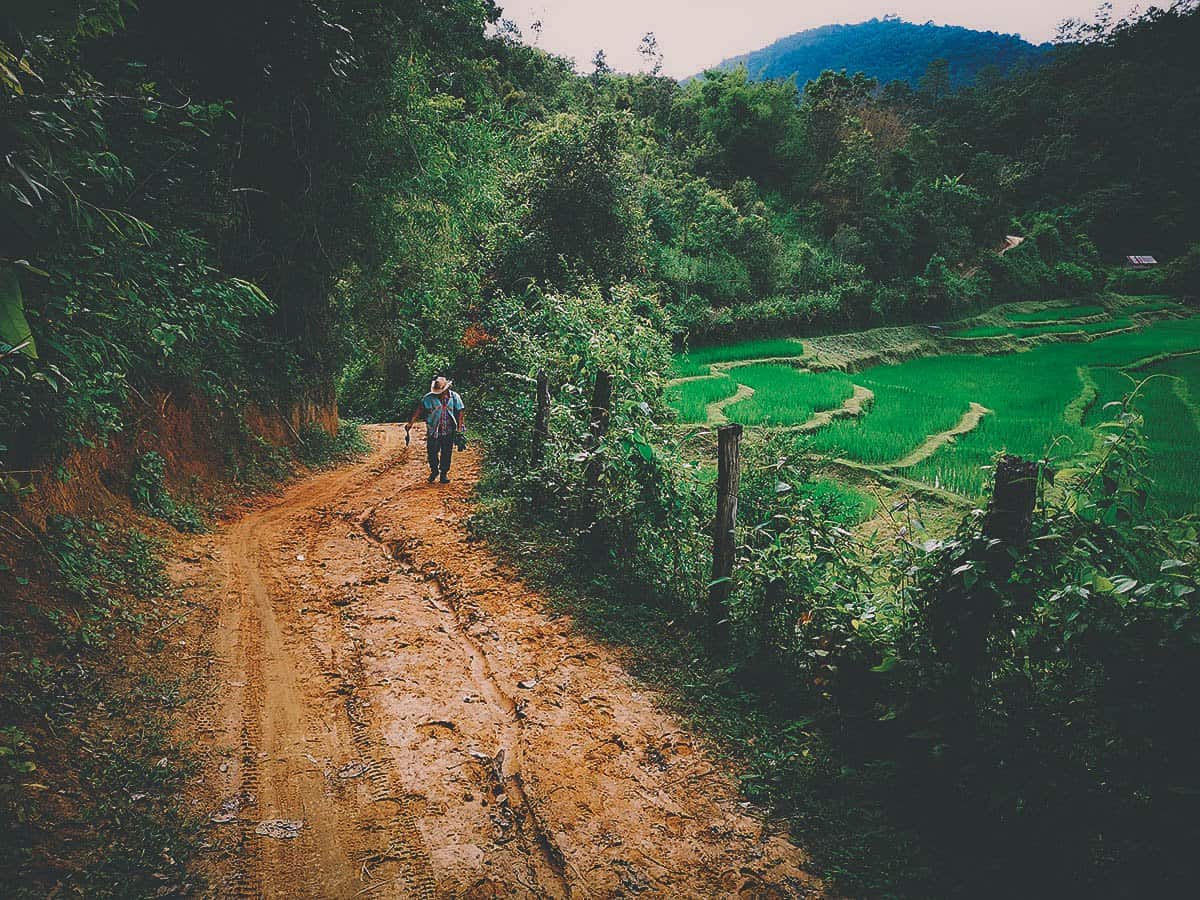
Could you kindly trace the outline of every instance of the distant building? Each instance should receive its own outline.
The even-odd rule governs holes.
[[[1125,263],[1128,268],[1141,270],[1150,268],[1159,265],[1155,257],[1147,255],[1130,255],[1125,257]]]

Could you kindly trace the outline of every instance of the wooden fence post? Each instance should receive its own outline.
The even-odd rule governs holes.
[[[988,640],[1007,592],[1011,601],[1020,599],[1011,595],[1018,587],[1008,583],[1016,564],[1014,552],[1029,541],[1038,483],[1039,464],[1007,454],[997,460],[993,493],[982,525],[982,535],[989,540],[979,561],[987,577],[960,595],[958,602],[941,610],[938,625],[953,642],[952,655],[957,673],[956,702],[964,711],[968,708],[974,684],[987,662]]]
[[[612,374],[606,371],[597,371],[589,417],[590,449],[592,455],[585,468],[585,484],[589,491],[594,490],[599,482],[601,467],[598,451],[609,426],[612,395]]]
[[[1029,537],[1035,503],[1038,480],[1038,463],[1024,460],[1016,456],[1006,455],[997,460],[994,488],[982,530],[986,536],[1013,545],[1025,544]]]
[[[550,403],[549,384],[547,373],[543,370],[538,372],[536,384],[536,408],[532,438],[531,458],[534,466],[540,466],[544,457],[544,447],[549,434],[549,424],[548,420]]]
[[[729,630],[727,602],[732,589],[732,581],[735,553],[735,534],[740,474],[740,445],[743,429],[740,424],[729,424],[718,427],[718,463],[717,512],[713,527],[713,568],[709,596],[708,623],[710,632],[720,645],[727,642]]]

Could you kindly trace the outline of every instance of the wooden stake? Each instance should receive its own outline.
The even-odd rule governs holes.
[[[550,398],[548,376],[544,370],[537,373],[536,401],[536,408],[532,438],[531,458],[534,466],[540,466],[544,457],[544,447],[549,435],[549,418]]]
[[[994,488],[983,528],[985,536],[1013,545],[1023,545],[1029,538],[1038,482],[1038,464],[1007,454],[997,461]]]
[[[585,484],[589,490],[594,490],[598,484],[601,468],[599,449],[609,426],[612,395],[612,374],[601,369],[597,372],[591,406],[589,429],[590,435],[590,448],[592,455],[587,464],[585,472]]]
[[[713,528],[713,567],[709,598],[708,623],[713,637],[723,644],[728,639],[728,599],[731,592],[735,553],[735,535],[738,493],[740,482],[740,445],[743,429],[740,424],[728,424],[718,428],[718,462],[717,513]]]

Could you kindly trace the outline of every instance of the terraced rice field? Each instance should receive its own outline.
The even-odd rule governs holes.
[[[1062,307],[1058,306],[1030,312],[1014,312],[1006,314],[1005,318],[1009,321],[1019,324],[1031,324],[1047,322],[1067,322],[1091,317],[1107,315],[1107,311],[1105,307],[1094,304]]]
[[[1150,376],[1133,403],[1145,418],[1144,437],[1150,453],[1149,471],[1158,501],[1175,513],[1195,510],[1200,502],[1200,352],[1200,317],[1165,320],[1087,341],[1043,342],[1029,349],[993,355],[956,352],[965,346],[953,340],[933,339],[929,355],[895,364],[870,366],[852,374],[808,371],[774,363],[727,367],[704,389],[731,397],[740,384],[754,389],[754,396],[727,405],[723,411],[734,422],[776,428],[803,424],[817,411],[839,405],[857,385],[874,392],[874,405],[858,418],[833,421],[801,439],[812,452],[887,471],[968,497],[978,497],[986,488],[991,460],[1001,450],[1033,458],[1046,457],[1060,464],[1083,459],[1096,449],[1100,424],[1112,414],[1103,406],[1128,394],[1135,379]],[[687,421],[700,422],[701,409],[677,404]],[[724,348],[727,362],[737,351],[737,344]],[[1083,309],[1089,307],[1058,307],[1058,312]]]
[[[680,382],[667,388],[667,401],[677,410],[680,422],[687,424],[701,424],[707,421],[707,409],[709,404],[734,395],[739,385],[727,375],[721,374],[709,377]]]
[[[1049,334],[1069,334],[1073,333],[1094,334],[1102,334],[1132,327],[1134,323],[1129,318],[1121,317],[1097,321],[1077,322],[1048,322],[1043,324],[1017,327],[993,326],[982,326],[963,330],[954,334],[957,338],[981,338],[1005,336],[1026,337]]]
[[[673,374],[677,377],[690,377],[708,374],[712,365],[727,362],[739,362],[749,360],[774,358],[797,357],[803,353],[803,346],[800,341],[791,339],[762,339],[730,345],[719,345],[699,348],[687,353],[678,355],[674,361]]]
[[[1091,371],[1098,387],[1096,400],[1089,409],[1085,422],[1093,427],[1101,427],[1120,410],[1116,406],[1132,393],[1132,406],[1144,419],[1144,438],[1149,455],[1147,466],[1150,477],[1165,505],[1173,509],[1186,510],[1195,505],[1200,477],[1200,353],[1172,358],[1140,369],[1128,370],[1101,368]]]
[[[838,407],[853,394],[853,385],[849,376],[840,372],[818,373],[805,372],[788,365],[776,364],[760,364],[737,367],[731,370],[727,377],[754,390],[754,396],[732,404],[724,410],[730,421],[753,425],[785,426],[806,422],[815,412]]]

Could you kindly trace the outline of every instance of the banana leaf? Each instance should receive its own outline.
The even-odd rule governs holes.
[[[15,348],[20,347],[21,351],[32,359],[37,359],[37,350],[30,327],[26,319],[20,285],[16,271],[10,267],[0,269],[0,342]]]

